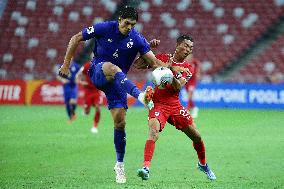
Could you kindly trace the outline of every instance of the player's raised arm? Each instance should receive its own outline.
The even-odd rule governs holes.
[[[133,67],[137,69],[148,69],[149,68],[149,64],[141,57],[138,57],[133,63]]]
[[[137,69],[141,69],[156,68],[162,66],[167,67],[167,65],[160,60],[156,58],[155,53],[154,55],[153,50],[159,46],[160,42],[160,40],[156,39],[152,39],[148,44],[151,49],[151,50],[146,53],[142,55],[137,59],[134,61],[133,66]],[[145,41],[147,40],[145,39],[144,39]]]
[[[141,56],[148,64],[151,68],[155,68],[163,66],[164,67],[168,67],[168,65],[160,60],[156,58],[156,57],[152,51],[150,51],[145,54]]]
[[[64,63],[63,64],[59,70],[59,76],[64,77],[62,78],[67,78],[69,73],[69,71],[70,63],[73,57],[80,42],[83,41],[83,37],[82,32],[80,32],[71,37],[71,38],[68,45],[64,59]]]

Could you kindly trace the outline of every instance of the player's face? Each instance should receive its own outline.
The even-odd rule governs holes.
[[[180,58],[181,59],[185,59],[188,55],[192,54],[193,48],[193,42],[189,40],[185,39],[187,40],[185,40],[179,44],[176,48],[176,53]]]
[[[137,22],[136,20],[133,20],[129,18],[123,19],[124,18],[119,18],[119,30],[123,35],[127,35],[130,31],[133,27],[134,29],[134,27]]]

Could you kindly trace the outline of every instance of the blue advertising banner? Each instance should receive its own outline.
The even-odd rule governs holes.
[[[269,108],[284,109],[284,84],[240,84],[218,83],[212,83],[208,84],[198,84],[193,97],[194,101],[198,107],[209,108],[264,108]],[[181,103],[186,106],[188,99],[187,95],[185,90],[183,89],[180,95],[181,99]]]

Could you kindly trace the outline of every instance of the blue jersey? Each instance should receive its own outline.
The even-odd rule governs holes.
[[[69,82],[64,84],[65,87],[65,85],[68,86],[72,87],[76,86],[76,75],[77,73],[80,69],[80,65],[79,65],[75,62],[73,61],[70,66],[69,70],[70,74],[68,78],[66,78]]]
[[[64,84],[63,85],[64,100],[65,104],[68,104],[71,98],[72,99],[77,99],[78,87],[75,80],[76,79],[76,75],[79,70],[80,70],[80,66],[77,63],[73,62],[72,61],[70,68],[69,67],[70,74],[68,78],[66,79],[70,82],[68,82]]]
[[[150,47],[147,41],[137,30],[133,29],[126,35],[122,35],[119,30],[117,21],[109,21],[105,22],[101,22],[90,27],[82,29],[83,39],[86,40],[93,38],[97,39],[96,40],[96,46],[94,50],[95,57],[92,64],[97,64],[101,62],[110,62],[118,66],[126,75],[130,68],[130,67],[134,60],[137,54],[143,55],[150,51]]]

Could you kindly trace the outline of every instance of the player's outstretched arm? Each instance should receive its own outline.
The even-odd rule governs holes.
[[[151,68],[151,67],[147,61],[142,57],[141,56],[135,60],[133,64],[134,68],[139,69],[146,69]],[[153,49],[157,48],[159,46],[160,42],[160,40],[156,39],[151,39],[153,40],[149,41],[149,44],[152,50],[153,53]]]
[[[59,70],[59,76],[64,77],[62,78],[67,78],[69,74],[69,71],[70,63],[73,57],[80,42],[81,41],[83,41],[83,36],[81,31],[73,36],[72,37],[69,42],[64,59],[64,63],[63,64]]]
[[[140,57],[136,59],[133,64],[133,67],[137,69],[148,69],[149,68],[149,64],[141,57]]]
[[[160,60],[156,58],[156,57],[152,51],[150,51],[145,54],[141,56],[144,60],[151,68],[155,68],[163,66],[164,67],[168,67],[168,65]]]

